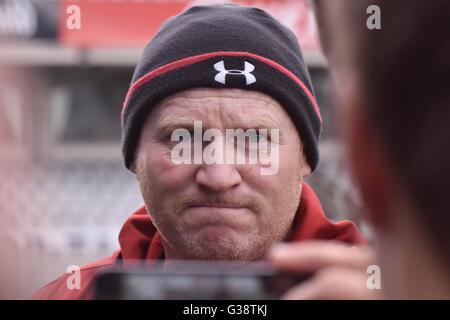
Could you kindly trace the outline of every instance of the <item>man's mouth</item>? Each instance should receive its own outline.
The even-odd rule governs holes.
[[[187,207],[190,208],[222,208],[237,209],[246,208],[246,206],[241,204],[234,203],[228,202],[199,202],[197,203],[191,204]]]
[[[189,225],[190,225],[194,228],[198,228],[215,226],[226,227],[234,229],[240,229],[249,225],[251,221],[252,215],[249,209],[245,207],[233,204],[217,203],[206,203],[204,204],[200,204],[193,206],[188,206],[185,211],[184,217]]]

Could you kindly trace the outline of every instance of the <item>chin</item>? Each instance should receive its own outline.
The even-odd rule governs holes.
[[[190,257],[190,259],[197,260],[244,260],[246,261],[255,260],[254,256],[258,255],[250,249],[255,247],[250,245],[250,241],[248,237],[240,237],[233,230],[225,231],[219,229],[221,228],[208,228],[195,235],[196,236],[187,241],[185,249]]]

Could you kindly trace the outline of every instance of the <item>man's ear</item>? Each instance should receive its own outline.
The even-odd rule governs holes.
[[[302,170],[301,168],[301,172],[302,178],[304,178],[310,175],[311,173],[311,168],[309,164],[306,160],[304,160]]]
[[[135,174],[136,174],[136,170],[134,165],[134,161],[130,166],[130,171]]]
[[[136,174],[136,161],[137,163],[136,155],[136,151],[135,154],[133,158],[133,160],[130,166],[130,168],[129,168],[132,173]]]
[[[349,161],[355,178],[368,211],[369,219],[377,229],[381,229],[389,225],[396,204],[395,202],[396,196],[395,175],[389,162],[386,148],[379,133],[379,129],[368,115],[364,101],[360,95],[356,94],[357,86],[356,86],[342,97],[342,101],[348,105],[340,109],[344,111],[343,123],[344,138],[346,143],[347,155]]]

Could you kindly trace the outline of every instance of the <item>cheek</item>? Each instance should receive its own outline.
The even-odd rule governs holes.
[[[280,156],[279,169],[277,173],[273,175],[261,175],[259,165],[247,165],[240,168],[240,172],[245,182],[252,191],[257,194],[261,204],[261,214],[259,218],[261,224],[264,225],[277,221],[281,223],[289,222],[294,216],[299,203],[301,188],[302,176],[301,174],[302,164],[300,160],[299,151],[290,149],[284,146],[280,147]]]
[[[173,192],[176,189],[182,189],[183,186],[194,179],[195,166],[186,164],[176,164],[172,161],[170,152],[167,148],[156,145],[147,147],[144,151],[140,150],[139,159],[138,179],[143,183],[151,184],[158,191],[162,193],[169,191]]]
[[[264,165],[246,165],[242,167],[241,171],[246,180],[254,189],[261,190],[265,195],[270,197],[274,195],[284,194],[291,188],[296,185],[300,185],[302,180],[302,164],[299,150],[286,146],[280,146],[279,151],[278,166],[274,164]],[[265,175],[261,174],[261,167],[270,167],[279,169],[273,174]]]

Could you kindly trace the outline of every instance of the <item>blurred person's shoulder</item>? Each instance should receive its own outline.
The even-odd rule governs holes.
[[[94,298],[94,280],[96,275],[100,272],[112,268],[117,258],[115,253],[114,255],[107,257],[86,265],[79,267],[79,274],[71,273],[67,273],[61,276],[57,279],[49,283],[34,293],[31,299],[36,300],[86,300]],[[74,284],[78,280],[79,287]],[[74,276],[79,277],[77,280],[73,279]]]

